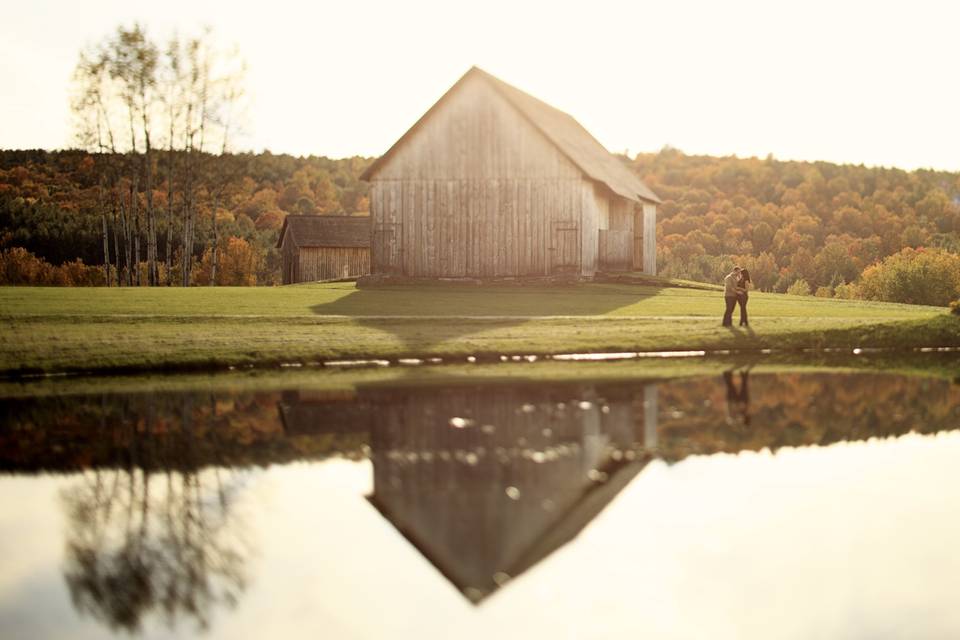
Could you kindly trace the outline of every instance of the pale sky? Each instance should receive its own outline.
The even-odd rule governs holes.
[[[573,115],[611,151],[648,152],[670,145],[692,154],[758,156],[960,171],[960,2],[732,1],[581,2],[505,0],[301,1],[169,0],[161,3],[130,0],[5,2],[0,23],[0,149],[70,147],[69,80],[80,49],[105,38],[118,24],[139,21],[160,40],[176,29],[189,34],[209,23],[222,41],[237,45],[248,62],[250,103],[247,136],[237,141],[236,148],[335,157],[381,154],[473,64]]]

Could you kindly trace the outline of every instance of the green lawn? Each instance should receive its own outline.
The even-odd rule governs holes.
[[[200,368],[358,357],[391,357],[424,355],[519,354],[582,351],[617,351],[887,347],[960,346],[960,321],[941,308],[755,293],[750,296],[751,326],[748,330],[722,328],[719,321],[723,305],[721,294],[714,290],[622,284],[586,284],[563,287],[475,287],[438,285],[359,289],[350,283],[263,288],[0,288],[0,369],[2,373]]]

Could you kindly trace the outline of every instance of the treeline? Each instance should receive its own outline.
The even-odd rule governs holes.
[[[689,156],[668,147],[658,153],[637,155],[632,166],[665,201],[658,211],[658,266],[662,275],[716,283],[735,263],[750,268],[755,286],[763,290],[845,297],[873,296],[886,289],[875,282],[884,270],[902,270],[924,259],[939,266],[935,274],[916,273],[921,282],[937,278],[951,283],[953,299],[960,294],[960,173],[923,170],[915,171],[813,162],[793,162],[752,158]]]
[[[189,264],[188,284],[248,285],[280,283],[280,256],[275,246],[283,219],[289,213],[342,214],[365,215],[369,209],[368,186],[357,178],[373,159],[357,158],[334,160],[321,157],[296,158],[288,155],[258,154],[196,154],[192,180],[193,232],[185,262],[183,243],[185,197],[176,170],[169,179],[157,167],[184,167],[189,160],[189,151],[155,151],[151,159],[161,178],[152,186],[152,206],[156,214],[158,284],[184,285],[183,264]],[[143,216],[147,205],[142,157],[74,151],[37,151],[0,151],[0,282],[13,284],[148,284],[149,277],[146,250],[149,241],[146,224],[127,223],[128,237],[117,219],[123,206],[131,216]],[[120,165],[129,168],[119,190],[105,189],[102,179]],[[100,275],[89,273],[90,265],[100,265]],[[88,266],[82,275],[76,260]],[[218,273],[213,274],[214,246]],[[105,245],[104,221],[108,229]]]
[[[80,274],[76,261],[91,265],[113,265],[102,270],[101,283],[147,284],[146,253],[135,250],[148,244],[146,225],[127,224],[127,240],[117,216],[121,209],[143,216],[149,199],[155,215],[158,284],[272,284],[280,282],[280,256],[275,246],[284,215],[294,213],[365,215],[369,210],[368,185],[357,179],[373,158],[333,159],[269,154],[210,153],[176,149],[151,151],[152,187],[148,196],[144,154],[89,153],[82,151],[0,151],[0,250],[8,254],[2,282],[68,283],[50,269],[74,262],[71,273]],[[668,147],[658,153],[637,155],[632,166],[664,200],[658,212],[658,265],[661,275],[716,283],[737,263],[750,269],[757,289],[838,297],[860,297],[942,305],[960,296],[960,174],[749,158],[689,156]],[[9,254],[12,247],[21,247],[51,267],[33,269],[46,277],[32,280],[18,268],[26,256]],[[103,184],[109,173],[120,176],[111,190]],[[92,284],[97,278],[77,276],[78,284]],[[188,190],[183,171],[192,166]],[[193,227],[184,245],[184,224]]]

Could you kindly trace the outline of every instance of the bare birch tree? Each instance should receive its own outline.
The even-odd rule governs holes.
[[[238,55],[220,56],[210,29],[204,29],[199,36],[183,39],[175,35],[163,52],[136,23],[130,29],[122,26],[100,45],[82,52],[75,72],[76,93],[71,106],[77,119],[77,140],[85,149],[97,152],[108,167],[106,183],[113,219],[113,245],[118,283],[140,284],[141,242],[146,241],[147,284],[160,285],[160,253],[166,264],[167,285],[173,268],[175,222],[179,217],[181,285],[189,286],[197,244],[197,221],[202,204],[211,205],[213,249],[216,253],[219,237],[216,215],[226,183],[214,165],[209,172],[203,170],[208,160],[216,164],[207,147],[219,141],[219,155],[226,153],[237,126],[239,108],[243,95],[243,66]],[[166,216],[161,234],[155,197],[158,164],[164,167],[166,186]],[[101,190],[100,202],[105,264],[110,260],[107,200]],[[165,136],[165,158],[157,159],[157,144]],[[120,133],[113,124],[124,122]]]

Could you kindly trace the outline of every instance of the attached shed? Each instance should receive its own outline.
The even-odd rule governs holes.
[[[363,276],[370,273],[370,217],[315,215],[288,215],[284,221],[277,244],[282,254],[282,284],[340,279]]]
[[[371,273],[380,276],[469,278],[538,277],[564,273],[589,278],[599,271],[636,270],[656,274],[656,206],[661,200],[619,159],[611,154],[572,117],[473,66],[427,113],[360,177],[371,182]]]

